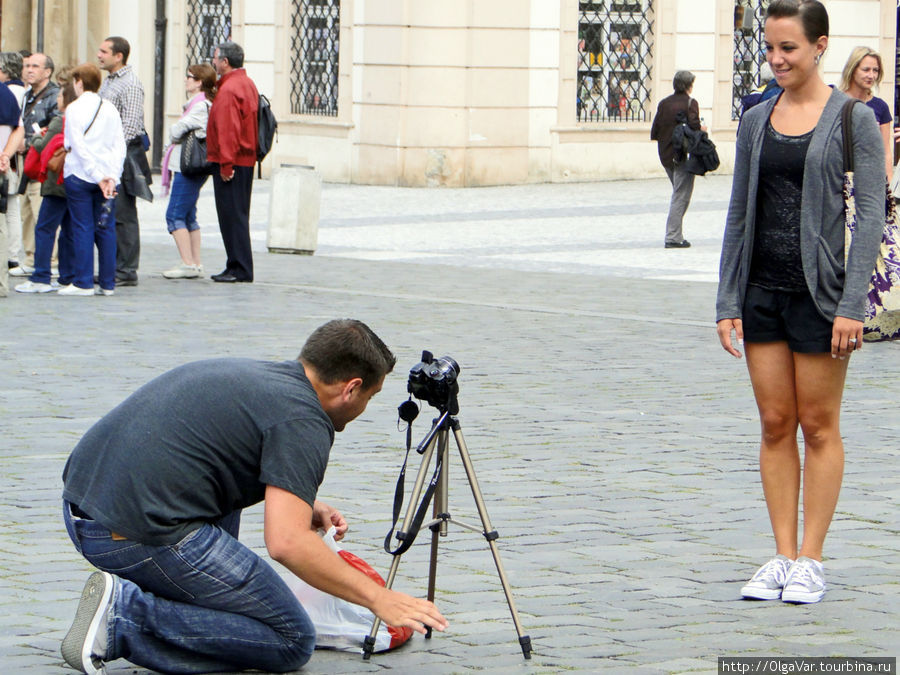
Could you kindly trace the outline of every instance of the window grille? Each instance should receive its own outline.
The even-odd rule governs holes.
[[[649,111],[653,37],[653,0],[579,0],[578,63],[576,113],[579,122],[624,121],[645,121],[649,119]]]
[[[231,39],[232,27],[231,0],[188,0],[187,5],[187,15],[186,56],[188,65],[210,62],[218,45]]]
[[[338,116],[338,73],[340,0],[293,0],[291,40],[291,112],[295,114],[306,114],[328,116]]]
[[[733,82],[732,120],[740,119],[742,107],[741,99],[755,90],[759,85],[760,66],[766,59],[764,36],[764,19],[769,0],[735,0],[734,17],[734,59]]]

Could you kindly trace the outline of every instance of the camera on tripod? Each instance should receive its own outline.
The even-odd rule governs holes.
[[[408,392],[415,397],[428,403],[442,412],[449,412],[452,416],[459,412],[458,398],[459,386],[457,377],[461,369],[454,359],[448,356],[436,358],[428,351],[423,351],[421,361],[410,369],[408,384]]]

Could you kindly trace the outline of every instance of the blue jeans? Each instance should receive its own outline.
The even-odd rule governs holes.
[[[72,517],[68,502],[62,502],[67,530],[76,548],[93,566],[117,576],[120,581],[107,628],[107,662],[120,657],[140,666],[167,673],[200,673],[258,669],[271,672],[295,671],[308,661],[315,646],[315,629],[301,604],[273,568],[237,540],[240,511],[215,524],[204,524],[173,545],[161,546],[144,545],[134,541],[112,539],[110,531],[95,520]]]
[[[95,242],[98,250],[99,282],[102,289],[112,290],[115,286],[116,256],[116,233],[114,208],[109,220],[109,224],[105,228],[96,227],[101,215],[101,209],[105,200],[99,185],[85,181],[72,175],[65,178],[65,185],[72,233],[74,268],[74,277],[72,283],[79,288],[93,288],[93,253]]]
[[[71,226],[68,216],[66,198],[58,196],[48,195],[43,197],[34,230],[35,241],[34,262],[34,271],[30,277],[31,282],[49,284],[51,280],[51,259],[57,228],[60,228],[58,247],[58,255],[60,284],[65,285],[73,281],[73,246]]]
[[[199,229],[196,216],[197,211],[196,207],[200,192],[208,177],[207,175],[193,176],[185,176],[180,172],[174,172],[172,185],[166,215],[167,228],[170,233],[179,228],[185,228],[190,232]]]

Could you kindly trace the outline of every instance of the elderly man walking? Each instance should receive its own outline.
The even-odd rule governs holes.
[[[116,277],[115,282],[117,286],[137,286],[140,252],[140,235],[136,197],[151,201],[153,197],[149,187],[152,181],[149,164],[146,157],[144,118],[144,89],[128,62],[130,44],[122,37],[112,36],[103,41],[98,50],[97,56],[100,68],[109,72],[99,91],[100,97],[113,103],[120,115],[126,144],[126,160],[115,205],[116,225]]]
[[[258,114],[259,95],[256,87],[243,68],[244,50],[234,42],[225,42],[216,47],[213,63],[219,77],[217,94],[210,110],[207,132],[207,146],[208,160],[216,164],[213,173],[215,199],[219,225],[226,252],[226,268],[219,274],[210,276],[215,282],[253,282],[253,264],[249,228],[249,217],[253,175],[258,139]]]

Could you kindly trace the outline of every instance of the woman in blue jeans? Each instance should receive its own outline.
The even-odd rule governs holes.
[[[185,136],[191,131],[196,131],[196,137],[204,138],[210,107],[216,91],[216,71],[206,63],[189,66],[186,77],[185,89],[190,99],[184,106],[182,117],[170,128],[170,144],[163,162],[163,184],[167,189],[171,179],[171,193],[166,214],[167,227],[174,239],[181,259],[178,264],[163,273],[164,278],[174,279],[203,277],[203,268],[200,258],[201,235],[196,215],[196,208],[200,191],[207,179],[208,175],[186,176],[180,172],[181,144]]]
[[[84,63],[72,71],[72,82],[77,98],[66,110],[65,145],[68,152],[64,167],[65,185],[72,233],[74,276],[72,284],[60,287],[59,295],[87,296],[94,295],[93,272],[93,250],[95,242],[98,250],[100,295],[112,295],[115,287],[116,241],[114,201],[125,158],[125,142],[120,115],[114,106],[97,95],[101,81],[100,69],[92,63]]]

